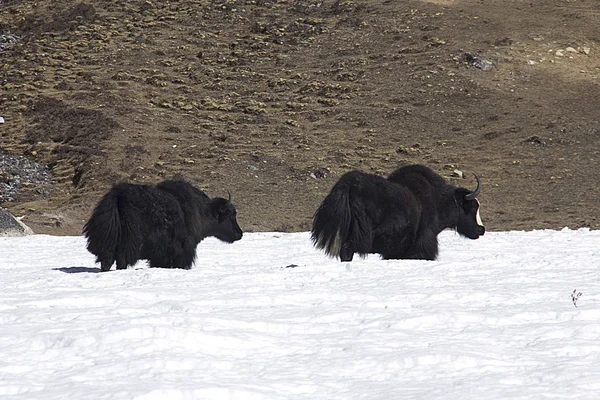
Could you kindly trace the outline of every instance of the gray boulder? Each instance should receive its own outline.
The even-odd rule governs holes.
[[[33,234],[33,231],[7,211],[7,210],[0,207],[0,237],[5,236],[22,236],[26,235]]]

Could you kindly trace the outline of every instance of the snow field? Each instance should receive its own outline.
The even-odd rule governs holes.
[[[600,282],[599,277],[600,231],[489,232],[474,242],[447,231],[441,234],[439,261],[384,261],[375,256],[343,264],[312,249],[308,233],[253,233],[230,246],[210,238],[199,244],[197,264],[190,271],[147,268],[143,262],[126,271],[100,272],[82,237],[32,236],[0,239],[0,398],[14,399],[334,399],[473,399],[598,398],[600,391]],[[574,289],[583,292],[575,307],[570,296]]]

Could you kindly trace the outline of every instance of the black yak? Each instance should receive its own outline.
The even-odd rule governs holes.
[[[204,192],[181,180],[167,180],[155,185],[120,183],[112,187],[101,199],[82,231],[87,239],[87,249],[94,254],[101,265],[101,271],[109,271],[116,260],[117,269],[124,269],[140,260],[148,260],[151,267],[177,268],[190,269],[196,258],[196,245],[206,237],[213,236],[227,243],[232,243],[242,238],[243,233],[236,220],[236,210],[230,199],[218,198],[210,199]]]
[[[479,204],[477,197],[481,191],[481,182],[476,175],[477,188],[473,191],[449,185],[442,177],[427,167],[420,165],[409,165],[396,170],[386,179],[382,177],[357,171],[351,171],[342,176],[325,198],[314,215],[311,236],[314,245],[330,256],[339,258],[343,261],[351,261],[355,252],[364,257],[370,253],[378,253],[385,259],[415,259],[436,260],[438,253],[437,235],[446,228],[452,228],[465,237],[475,240],[486,232],[479,215]]]

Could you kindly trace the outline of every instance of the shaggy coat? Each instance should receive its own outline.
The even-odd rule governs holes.
[[[195,261],[197,244],[206,237],[213,236],[225,242],[231,243],[241,239],[243,234],[236,220],[236,210],[231,201],[221,198],[210,199],[206,194],[185,181],[175,180],[167,180],[156,185],[149,185],[122,183],[117,184],[103,196],[83,229],[83,233],[87,240],[87,249],[94,254],[101,265],[101,271],[108,271],[115,261],[118,269],[125,269],[140,260],[144,259],[149,261],[150,266],[155,267],[190,269]]]
[[[386,179],[382,177],[357,171],[348,172],[339,179],[314,215],[311,236],[314,245],[330,256],[339,258],[343,261],[351,261],[355,252],[364,257],[370,253],[378,253],[385,259],[416,259],[435,260],[438,254],[438,244],[437,235],[443,230],[449,228],[454,229],[460,234],[471,239],[476,239],[486,231],[479,217],[479,203],[476,197],[481,191],[479,177],[477,189],[473,192],[447,184],[443,177],[423,165],[409,165],[396,170]]]

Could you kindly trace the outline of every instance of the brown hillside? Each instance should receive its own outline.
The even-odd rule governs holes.
[[[116,180],[155,182],[178,174],[201,186],[210,196],[223,196],[230,190],[238,207],[240,223],[245,230],[309,230],[312,213],[338,178],[352,168],[384,175],[405,163],[425,163],[447,177],[453,184],[474,187],[473,171],[483,179],[482,215],[490,230],[578,227],[600,228],[599,174],[600,156],[600,8],[595,0],[480,1],[476,0],[334,0],[90,1],[45,0],[40,1],[0,0],[0,32],[5,38],[0,55],[0,113],[7,122],[0,126],[0,147],[12,155],[22,155],[52,168],[52,183],[23,182],[16,200],[2,203],[39,233],[77,234],[100,196]],[[465,173],[465,179],[452,176],[455,168]],[[10,173],[4,170],[0,179],[11,180]]]

